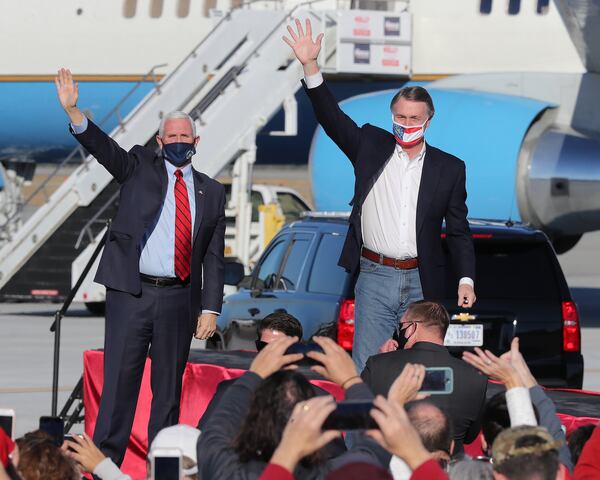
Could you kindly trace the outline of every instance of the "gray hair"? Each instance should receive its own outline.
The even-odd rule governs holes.
[[[449,470],[449,478],[452,480],[493,480],[492,465],[487,462],[473,460],[473,459],[466,457],[467,458],[451,464]]]
[[[167,121],[173,119],[186,119],[190,122],[192,130],[193,136],[195,139],[196,135],[196,127],[194,119],[186,113],[182,111],[172,111],[164,116],[161,120],[159,128],[159,135],[162,139],[164,132],[164,128]]]

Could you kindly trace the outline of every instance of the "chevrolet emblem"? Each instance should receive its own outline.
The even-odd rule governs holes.
[[[452,315],[451,320],[463,322],[472,321],[476,320],[477,316],[466,312],[460,312],[462,313]]]

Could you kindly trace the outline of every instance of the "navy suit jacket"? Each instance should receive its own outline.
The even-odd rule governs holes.
[[[467,277],[475,280],[475,260],[473,244],[467,219],[466,194],[465,182],[466,178],[464,162],[456,157],[427,144],[418,196],[416,218],[417,248],[419,260],[419,270],[424,299],[429,300],[445,299],[444,272],[446,261],[441,240],[442,222],[446,220],[446,238],[458,278]],[[348,234],[338,264],[353,274],[358,270],[362,246],[361,213],[365,199],[393,153],[396,146],[395,138],[389,131],[367,124],[360,127],[340,109],[336,101],[324,82],[319,86],[311,89],[305,88],[319,122],[327,134],[347,156],[353,165],[355,177],[354,196],[350,203],[352,209]]]
[[[141,284],[139,266],[141,240],[148,227],[153,224],[162,207],[168,183],[164,160],[149,148],[137,145],[127,152],[89,120],[87,129],[83,133],[74,135],[78,142],[100,162],[114,177],[121,186],[118,211],[112,222],[96,276],[95,281],[113,289],[137,295],[141,292]],[[225,189],[220,183],[193,169],[196,212],[194,224],[190,281],[191,291],[191,314],[196,317],[203,309],[220,312],[223,298],[224,271]]]

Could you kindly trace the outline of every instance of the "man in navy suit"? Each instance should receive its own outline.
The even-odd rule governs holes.
[[[178,423],[182,378],[193,334],[200,339],[208,339],[216,331],[216,318],[222,307],[224,272],[225,191],[221,184],[192,168],[191,161],[198,141],[193,120],[184,112],[172,112],[163,118],[156,139],[161,152],[137,144],[128,153],[77,109],[78,89],[69,70],[61,69],[55,81],[60,102],[70,119],[70,128],[75,137],[114,177],[121,186],[118,212],[112,222],[95,280],[107,287],[104,357],[104,384],[93,442],[118,465],[122,463],[131,431],[144,366],[148,352],[152,360],[151,383],[153,396],[148,431],[148,445],[161,429]]]
[[[305,31],[300,21],[296,19],[296,30],[288,26],[290,37],[283,37],[303,66],[305,88],[319,122],[327,134],[347,156],[354,167],[355,183],[348,235],[338,264],[354,274],[359,272],[355,288],[355,311],[353,357],[360,372],[370,356],[376,354],[379,348],[399,327],[400,319],[410,303],[423,299],[444,300],[445,257],[441,240],[441,227],[445,219],[447,243],[457,272],[458,305],[469,309],[476,300],[474,289],[475,257],[467,216],[465,180],[465,165],[461,160],[424,142],[424,134],[434,114],[433,102],[428,92],[423,87],[405,87],[395,95],[390,104],[392,133],[369,124],[360,127],[342,111],[324,82],[317,61],[323,34],[313,41],[310,21],[306,20]]]

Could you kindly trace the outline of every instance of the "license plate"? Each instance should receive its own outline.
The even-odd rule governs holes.
[[[444,344],[446,346],[467,346],[471,347],[483,345],[483,324],[474,324],[464,325],[450,324],[445,337]]]

